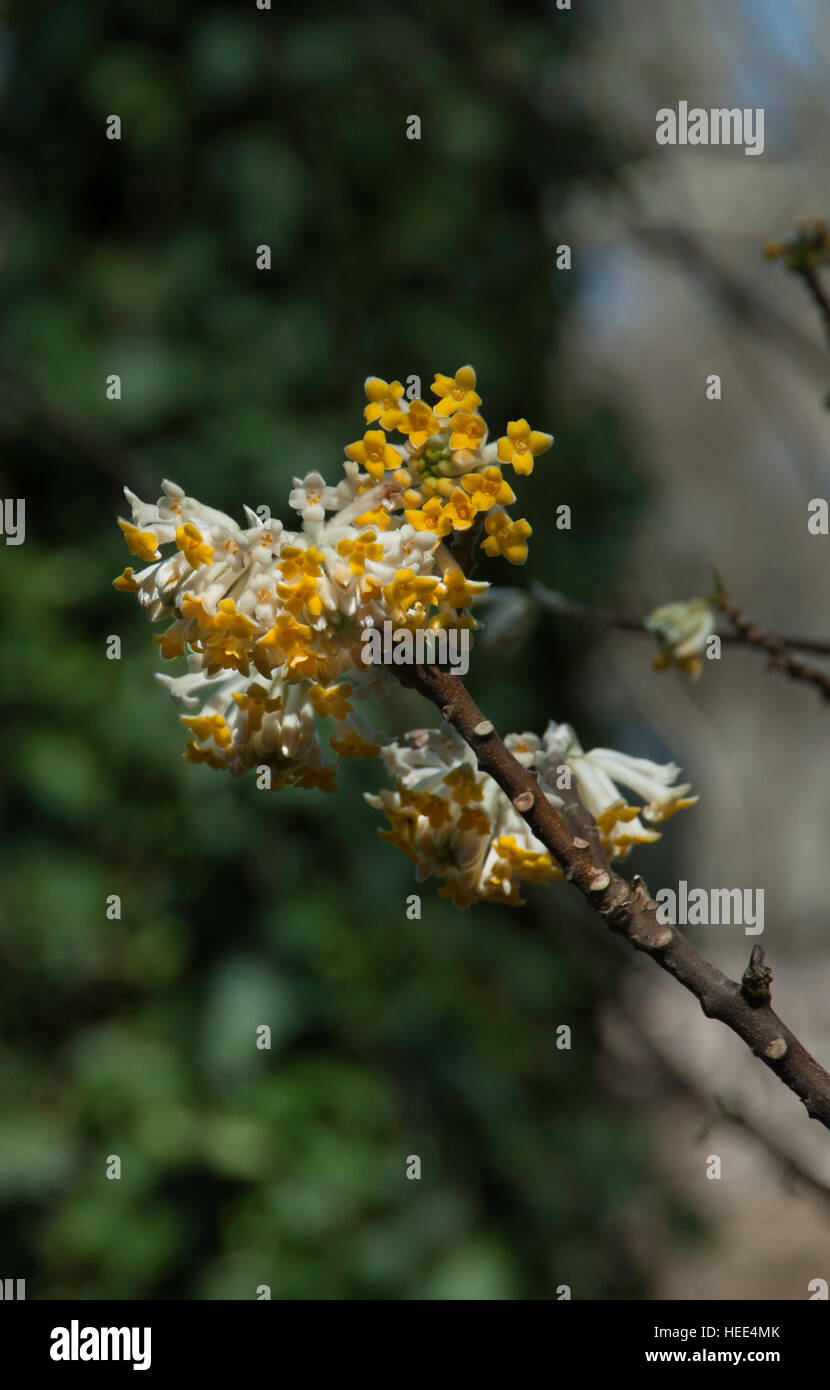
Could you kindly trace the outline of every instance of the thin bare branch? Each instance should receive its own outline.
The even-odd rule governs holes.
[[[532,583],[530,592],[541,605],[558,616],[591,622],[610,629],[637,633],[652,637],[645,626],[645,620],[607,609],[592,607],[573,600],[538,583]],[[830,641],[787,636],[776,639],[786,648],[809,652],[816,655],[830,656]],[[721,643],[740,646],[757,645],[745,631],[719,632]]]
[[[722,590],[713,598],[713,603],[721,609],[747,643],[768,653],[768,665],[770,669],[781,671],[793,679],[807,682],[814,685],[826,700],[830,698],[830,673],[806,661],[794,650],[792,641],[773,635],[763,626],[752,621],[726,592]]]

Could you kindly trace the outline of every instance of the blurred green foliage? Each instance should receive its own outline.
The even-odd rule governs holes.
[[[574,277],[555,271],[547,229],[577,179],[606,171],[605,141],[583,112],[559,107],[556,85],[582,24],[545,4],[484,0],[468,13],[433,4],[278,8],[168,0],[29,0],[12,8],[1,37],[4,110],[0,398],[3,496],[27,498],[26,544],[0,548],[3,838],[0,920],[0,1274],[27,1278],[29,1298],[253,1298],[264,1283],[276,1298],[553,1298],[562,1283],[578,1298],[642,1296],[649,1279],[631,1231],[644,1207],[671,1225],[678,1215],[649,1168],[647,1130],[600,1089],[593,1032],[598,986],[566,950],[554,921],[574,908],[553,892],[518,915],[488,905],[460,915],[424,886],[422,921],[406,920],[411,866],[376,839],[377,817],[361,800],[380,770],[350,766],[338,797],[292,791],[270,796],[182,762],[183,737],[167,694],[153,681],[157,650],[135,604],[109,587],[125,560],[116,524],[122,482],[153,498],[164,475],[237,516],[244,501],[282,511],[292,473],[338,467],[342,445],[360,434],[363,376],[430,375],[474,361],[493,423],[520,412],[558,436],[555,450],[521,490],[536,533],[528,574],[485,573],[515,584],[535,575],[583,598],[624,560],[627,525],[644,501],[611,416],[572,408],[557,387],[558,338]],[[538,728],[548,716],[575,717],[574,663],[581,640],[543,630],[529,652],[477,664],[474,690],[502,725]],[[432,721],[432,714],[406,696],[382,712],[390,729]],[[592,519],[566,536],[553,529],[554,500]],[[555,1049],[557,1024],[573,1027],[573,1051]],[[410,112],[424,121],[420,143],[403,139]],[[107,401],[104,379],[120,373],[124,399]],[[271,245],[272,271],[255,270],[255,247]],[[103,138],[108,114],[121,115],[122,141]],[[121,635],[123,660],[105,660],[107,635]],[[407,1155],[421,1156],[422,1181],[404,1179]],[[106,919],[106,897],[121,895],[122,921]],[[255,1028],[271,1026],[272,1050],[256,1049]],[[121,1182],[105,1179],[109,1154],[123,1162]]]

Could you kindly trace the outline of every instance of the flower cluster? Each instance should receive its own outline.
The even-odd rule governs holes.
[[[434,876],[443,881],[439,893],[462,909],[481,899],[521,906],[520,883],[544,883],[562,877],[559,867],[492,778],[478,771],[473,752],[451,727],[444,730],[416,730],[384,747],[381,754],[394,789],[366,795],[367,802],[387,815],[391,828],[381,834],[414,862],[419,881]],[[565,802],[558,792],[575,787],[582,802],[596,824],[601,843],[610,860],[623,860],[634,846],[661,838],[653,826],[694,802],[689,784],[676,784],[680,769],[600,748],[584,752],[571,726],[550,722],[543,738],[531,733],[509,735],[504,742],[523,766],[536,772],[539,788],[551,805],[560,810]],[[619,786],[632,791],[642,804],[631,806]]]
[[[716,629],[716,619],[711,605],[706,599],[693,599],[665,605],[653,611],[646,620],[645,626],[654,636],[659,647],[652,664],[656,670],[663,670],[675,665],[694,680],[700,677],[709,641]]]
[[[498,463],[525,475],[553,440],[521,420],[509,422],[506,435],[489,445],[473,368],[464,366],[452,377],[437,374],[432,389],[436,404],[405,400],[402,383],[367,379],[364,436],[346,447],[342,479],[331,487],[317,471],[296,479],[288,501],[301,520],[294,531],[245,507],[246,526],[188,496],[168,481],[157,504],[147,504],[125,489],[133,516],[119,522],[130,552],[146,565],[137,573],[129,566],[114,582],[117,589],[135,593],[151,621],[172,620],[156,641],[163,659],[188,658],[186,674],[158,677],[187,711],[181,720],[192,736],[185,757],[239,775],[252,766],[267,766],[271,786],[336,788],[336,757],[377,757],[384,740],[356,714],[350,699],[380,686],[383,672],[368,670],[360,657],[364,631],[386,623],[417,629],[475,627],[471,601],[489,585],[468,580],[453,557],[452,540],[482,519],[484,552],[520,565],[526,558],[530,525],[505,510],[516,499]],[[319,725],[329,718],[335,727],[324,750]]]

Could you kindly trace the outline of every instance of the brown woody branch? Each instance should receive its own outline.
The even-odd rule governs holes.
[[[572,882],[612,929],[654,960],[697,998],[705,1015],[723,1022],[800,1098],[810,1116],[830,1129],[830,1077],[772,1010],[769,1000],[750,1003],[741,987],[704,959],[676,927],[657,922],[657,906],[639,875],[629,882],[608,867],[585,833],[576,834],[540,791],[535,774],[521,767],[472,698],[460,678],[435,666],[391,668],[401,681],[429,699],[472,749],[480,769],[493,777],[535,834],[557,861],[568,881]]]

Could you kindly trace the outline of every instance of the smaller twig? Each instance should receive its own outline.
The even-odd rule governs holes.
[[[787,1189],[795,1195],[797,1183],[808,1189],[824,1203],[830,1206],[830,1188],[806,1168],[788,1151],[782,1147],[769,1131],[749,1120],[739,1111],[716,1095],[714,1099],[717,1109],[717,1117],[741,1129],[762,1146],[780,1169]]]
[[[593,607],[573,600],[538,583],[532,583],[531,593],[541,605],[559,616],[594,622],[610,629],[633,632],[652,637],[645,625],[645,620],[611,610]],[[779,639],[784,647],[809,652],[816,655],[830,656],[830,641],[787,636]],[[754,645],[751,638],[742,631],[718,633],[723,644],[741,646]]]
[[[791,678],[808,682],[816,686],[824,698],[830,700],[830,674],[816,666],[807,662],[792,649],[795,644],[791,641],[771,634],[765,627],[752,621],[724,590],[720,589],[713,597],[712,602],[722,610],[747,643],[767,652],[769,668],[782,671]]]
[[[812,266],[796,267],[796,272],[800,277],[805,285],[809,294],[819,311],[827,339],[830,344],[830,299],[821,282],[817,269]]]

